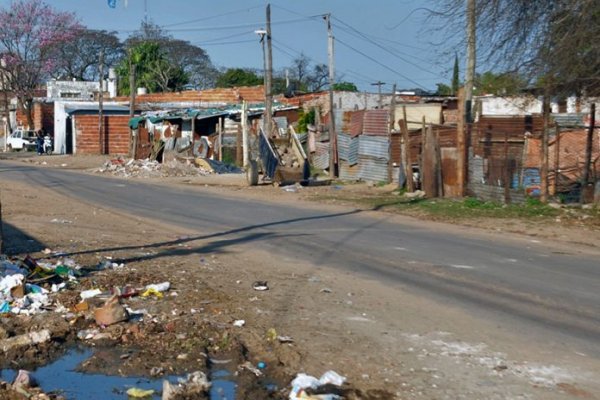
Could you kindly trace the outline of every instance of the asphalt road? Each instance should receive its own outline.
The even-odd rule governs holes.
[[[549,244],[527,239],[518,241],[453,233],[390,221],[389,216],[352,210],[333,212],[231,197],[224,197],[195,188],[164,186],[135,181],[127,181],[53,169],[48,169],[0,162],[0,179],[3,191],[9,189],[9,180],[16,180],[50,188],[72,197],[130,214],[162,221],[196,231],[207,244],[201,251],[210,252],[226,251],[232,247],[250,243],[283,256],[309,260],[314,264],[362,274],[390,285],[400,285],[408,290],[465,308],[469,312],[508,323],[534,334],[543,332],[544,336],[583,349],[596,357],[600,355],[600,263],[597,256],[582,253],[557,251]]]

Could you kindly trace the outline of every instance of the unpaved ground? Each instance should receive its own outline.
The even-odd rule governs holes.
[[[163,299],[132,298],[126,301],[133,309],[146,308],[152,317],[109,327],[107,343],[116,344],[119,355],[128,354],[127,358],[100,362],[93,359],[84,367],[91,371],[149,374],[154,366],[177,373],[210,369],[209,359],[230,360],[228,368],[236,370],[248,360],[255,366],[260,360],[266,363],[265,380],[276,383],[280,391],[268,394],[262,381],[242,368],[240,375],[239,399],[284,398],[289,382],[298,371],[318,376],[330,368],[348,377],[354,389],[362,391],[358,398],[489,399],[523,398],[533,399],[596,398],[600,373],[598,360],[558,343],[539,343],[525,331],[514,332],[510,327],[467,314],[463,310],[411,294],[410,288],[394,287],[329,268],[326,263],[315,265],[295,259],[282,259],[245,245],[229,248],[228,252],[212,252],[208,240],[194,240],[203,232],[189,232],[122,215],[91,205],[73,201],[47,191],[34,191],[25,185],[3,182],[1,191],[5,221],[25,232],[25,236],[12,236],[8,250],[21,255],[41,248],[36,242],[55,250],[68,252],[82,265],[96,265],[101,258],[108,256],[125,261],[125,269],[97,272],[82,280],[80,286],[59,296],[64,305],[73,305],[80,290],[95,287],[107,288],[129,284],[136,286],[169,280],[174,287]],[[42,326],[56,326],[53,344],[25,350],[5,357],[5,363],[27,367],[45,360],[75,341],[78,330],[94,327],[93,321],[84,314],[68,321],[61,314],[46,314],[32,318],[13,317],[2,321],[11,335]],[[304,192],[288,193],[279,188],[264,187],[244,189],[214,183],[209,177],[196,180],[180,179],[178,183],[230,194],[242,189],[245,195],[297,202]],[[281,344],[268,338],[271,327],[280,335],[293,336],[293,344]],[[251,288],[255,280],[267,280],[271,290],[259,293]],[[246,320],[243,328],[233,327],[233,320]],[[52,223],[52,219],[69,221],[73,223]],[[240,177],[227,176],[233,182]]]

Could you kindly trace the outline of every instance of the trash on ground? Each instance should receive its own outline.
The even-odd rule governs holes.
[[[162,400],[172,400],[180,398],[195,398],[202,394],[206,394],[212,385],[208,380],[206,374],[200,371],[196,371],[187,375],[186,379],[178,378],[178,384],[172,384],[166,380],[163,381]]]
[[[146,159],[142,160],[135,160],[131,159],[126,162],[122,158],[106,161],[102,167],[94,169],[91,172],[102,173],[109,173],[113,175],[127,178],[134,177],[150,178],[157,177],[175,177],[204,176],[215,173],[238,173],[242,171],[238,168],[218,161],[205,159],[185,160],[181,161],[177,159],[173,159],[163,163],[153,160]]]
[[[7,352],[13,349],[23,347],[44,343],[50,341],[51,337],[51,332],[47,329],[43,329],[45,330],[31,332],[1,340],[0,343],[0,351]]]
[[[247,361],[239,366],[238,369],[241,370],[247,370],[252,373],[256,376],[259,377],[263,375],[262,371],[254,366],[250,361]]]
[[[104,305],[94,310],[94,316],[96,323],[100,326],[108,326],[117,323],[129,320],[129,314],[124,306],[119,303],[119,297],[115,295],[106,301]]]
[[[238,327],[243,327],[245,324],[245,320],[237,320],[233,322],[233,326]]]
[[[329,393],[323,393],[321,389],[325,389],[326,385],[331,385],[335,387],[339,387],[343,385],[346,379],[346,378],[331,370],[326,372],[318,379],[314,377],[300,372],[291,383],[292,387],[289,397],[290,400],[312,399],[331,400],[341,399],[342,398],[331,390],[328,390]],[[313,392],[315,392],[318,391],[318,396],[312,396]]]
[[[138,398],[143,398],[151,396],[156,392],[152,389],[144,390],[146,389],[136,388],[135,387],[127,390],[126,394],[131,397]]]
[[[410,199],[421,199],[426,197],[426,193],[425,192],[420,190],[417,190],[413,192],[408,192],[404,193],[403,197]]]
[[[253,285],[254,290],[260,291],[264,291],[269,290],[269,288],[267,282],[268,281],[255,281],[253,284]]]

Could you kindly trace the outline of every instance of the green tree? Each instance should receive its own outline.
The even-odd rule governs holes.
[[[437,87],[436,94],[438,96],[451,96],[452,94],[452,88],[449,86],[445,84],[441,83],[437,83]]]
[[[475,78],[475,86],[474,93],[478,95],[491,94],[495,95],[508,96],[517,94],[527,87],[527,81],[515,73],[495,73],[491,71],[488,71],[482,74],[477,74]]]
[[[456,96],[458,93],[459,88],[460,84],[459,71],[459,63],[458,56],[456,53],[455,57],[455,61],[453,70],[453,74],[451,86],[451,95]]]
[[[131,62],[135,65],[136,75],[136,85],[139,87],[145,87],[150,93],[181,90],[188,81],[188,76],[182,68],[170,63],[158,43],[148,41],[140,42],[129,50],[129,56],[123,59],[117,68],[119,92],[124,95],[129,95],[129,71]]]
[[[216,87],[226,88],[246,86],[255,86],[263,84],[263,78],[259,76],[251,70],[239,68],[231,68],[226,70],[223,74],[218,77],[216,81]]]
[[[334,84],[332,88],[337,91],[343,91],[355,92],[359,91],[355,84],[351,82],[343,81],[344,82],[339,82]]]

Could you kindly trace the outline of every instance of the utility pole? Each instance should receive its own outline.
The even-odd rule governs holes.
[[[130,69],[129,73],[130,93],[130,111],[129,116],[131,120],[134,117],[135,111],[135,96],[136,76],[135,65],[133,62],[131,51],[130,50],[129,57],[129,65]],[[131,154],[132,158],[135,158],[136,149],[137,145],[137,134],[134,135],[132,130],[131,133]]]
[[[382,93],[381,89],[382,85],[385,85],[385,82],[379,81],[378,82],[372,83],[370,84],[373,86],[378,86],[378,92],[379,96],[378,101],[378,108],[381,109],[382,107]]]
[[[388,177],[389,183],[393,183],[393,167],[392,156],[393,152],[392,143],[392,133],[395,127],[395,120],[396,98],[396,84],[393,84],[392,95],[389,112],[389,117],[388,140]]]
[[[474,80],[476,63],[476,7],[475,0],[467,0],[467,54],[465,82],[465,105],[466,123],[472,123],[472,104]]]
[[[270,4],[267,4],[266,11],[266,43],[265,80],[265,127],[267,138],[272,134],[272,57],[271,28],[271,11]]]
[[[590,170],[593,146],[593,140],[595,125],[595,115],[596,107],[595,103],[592,103],[590,113],[590,124],[587,135],[586,144],[585,161],[582,180],[581,197],[580,201],[582,205],[585,199],[584,195],[588,189]]]
[[[329,166],[329,176],[334,179],[337,175],[338,166],[337,153],[337,134],[335,124],[334,102],[333,95],[333,88],[335,81],[334,56],[334,38],[331,25],[331,14],[329,13],[323,16],[324,20],[326,21],[328,34],[328,50],[329,72],[329,110],[330,108],[329,117],[329,135],[330,143]]]
[[[98,97],[99,103],[98,113],[99,117],[99,146],[100,154],[106,154],[107,152],[106,146],[104,127],[103,102],[104,72],[104,53],[105,52],[101,51],[99,57],[99,86],[100,88]]]

